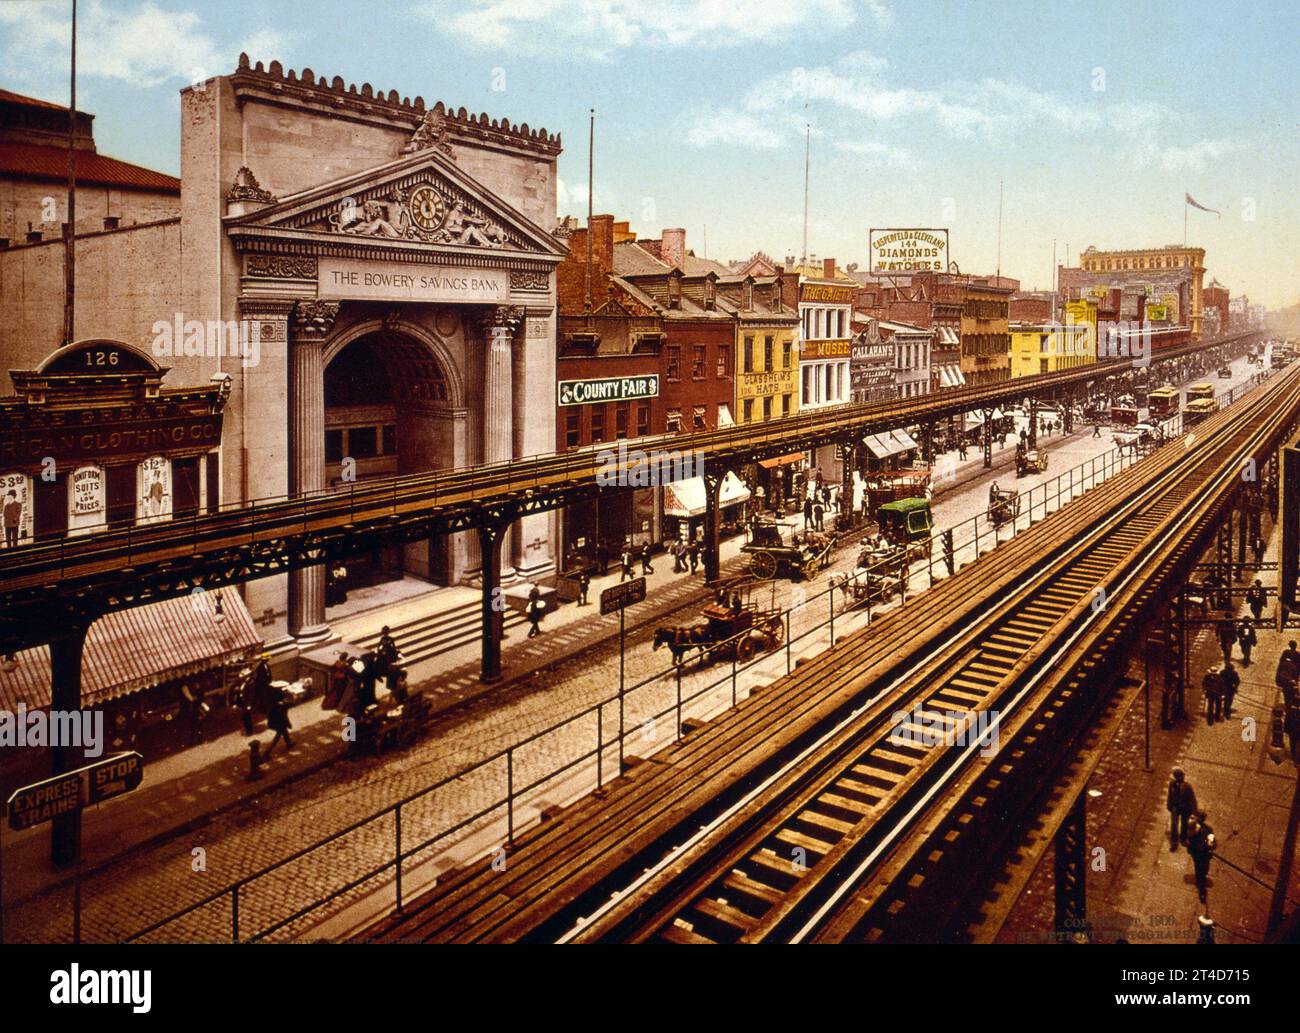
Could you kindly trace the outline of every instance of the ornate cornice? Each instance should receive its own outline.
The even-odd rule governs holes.
[[[237,172],[232,186],[225,197],[228,202],[252,202],[269,205],[277,203],[277,198],[270,192],[261,188],[255,176],[248,167],[242,166]]]
[[[477,314],[477,322],[482,333],[491,337],[494,330],[501,328],[506,330],[509,336],[513,338],[521,325],[524,318],[524,311],[520,306],[506,305],[487,307]]]
[[[316,280],[318,273],[316,257],[287,254],[249,254],[245,262],[245,274],[250,277],[288,279]]]

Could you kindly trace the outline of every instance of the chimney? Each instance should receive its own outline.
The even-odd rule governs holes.
[[[833,279],[835,275],[835,258],[827,258],[823,260],[823,277],[827,279]]]
[[[683,265],[685,252],[685,238],[686,232],[684,228],[665,229],[661,233],[661,258],[663,262],[671,267],[681,269]]]

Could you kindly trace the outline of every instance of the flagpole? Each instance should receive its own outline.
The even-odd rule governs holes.
[[[1189,204],[1185,198],[1184,211],[1184,247],[1187,247],[1188,235],[1188,218]]]
[[[70,344],[74,340],[75,328],[75,259],[76,149],[75,144],[76,126],[76,35],[77,1],[71,1],[70,89],[68,124],[67,199],[67,222],[64,228],[65,260],[64,345]]]

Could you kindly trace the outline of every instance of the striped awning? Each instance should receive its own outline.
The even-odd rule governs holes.
[[[82,706],[91,707],[224,664],[238,663],[258,651],[263,642],[237,590],[226,589],[172,599],[110,613],[96,620],[88,630],[82,661]],[[0,671],[0,706],[13,712],[21,702],[31,710],[51,705],[51,666],[48,645],[18,652],[13,672]],[[216,619],[216,598],[221,598],[221,619]]]
[[[664,487],[663,508],[664,515],[680,518],[688,518],[704,514],[707,509],[706,487],[703,477],[694,477],[671,483]],[[750,499],[750,492],[733,472],[727,470],[719,490],[719,508],[727,508]]]
[[[945,363],[938,366],[939,379],[941,388],[955,388],[965,386],[966,381],[959,365],[952,363]]]
[[[894,429],[883,433],[866,435],[863,440],[869,451],[877,458],[882,459],[916,449],[920,446],[906,431]]]

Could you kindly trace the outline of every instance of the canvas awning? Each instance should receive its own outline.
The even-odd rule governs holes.
[[[803,461],[806,457],[806,453],[800,453],[788,454],[783,456],[759,460],[759,465],[765,468],[770,469],[785,465],[789,465]]]
[[[880,434],[871,434],[864,437],[863,441],[872,455],[879,459],[883,459],[919,448],[917,442],[904,430],[891,430]]]
[[[735,424],[728,405],[720,405],[718,408],[718,419],[717,424],[718,428],[730,427]]]
[[[966,429],[970,429],[983,426],[984,417],[982,412],[965,413],[965,425]],[[996,408],[992,411],[991,420],[995,422],[1004,418],[1004,414],[1001,409]]]
[[[938,342],[940,347],[957,347],[960,343],[960,337],[958,332],[955,328],[948,326],[940,326],[938,329]]]
[[[262,639],[238,591],[232,588],[175,598],[109,613],[93,622],[87,633],[82,662],[82,706],[90,707],[220,666],[242,662],[261,649]],[[13,712],[21,702],[31,709],[51,706],[51,671],[49,647],[44,645],[16,653],[17,667],[10,673],[0,669],[0,706]],[[221,619],[216,619],[216,598],[221,599]]]
[[[965,386],[966,382],[959,365],[951,363],[945,363],[938,367],[941,388],[955,388]]]
[[[707,509],[706,487],[703,477],[693,477],[670,483],[664,487],[664,515],[680,518],[687,518],[703,515]],[[720,489],[719,508],[725,508],[747,501],[751,493],[733,472],[729,471],[724,476]]]

